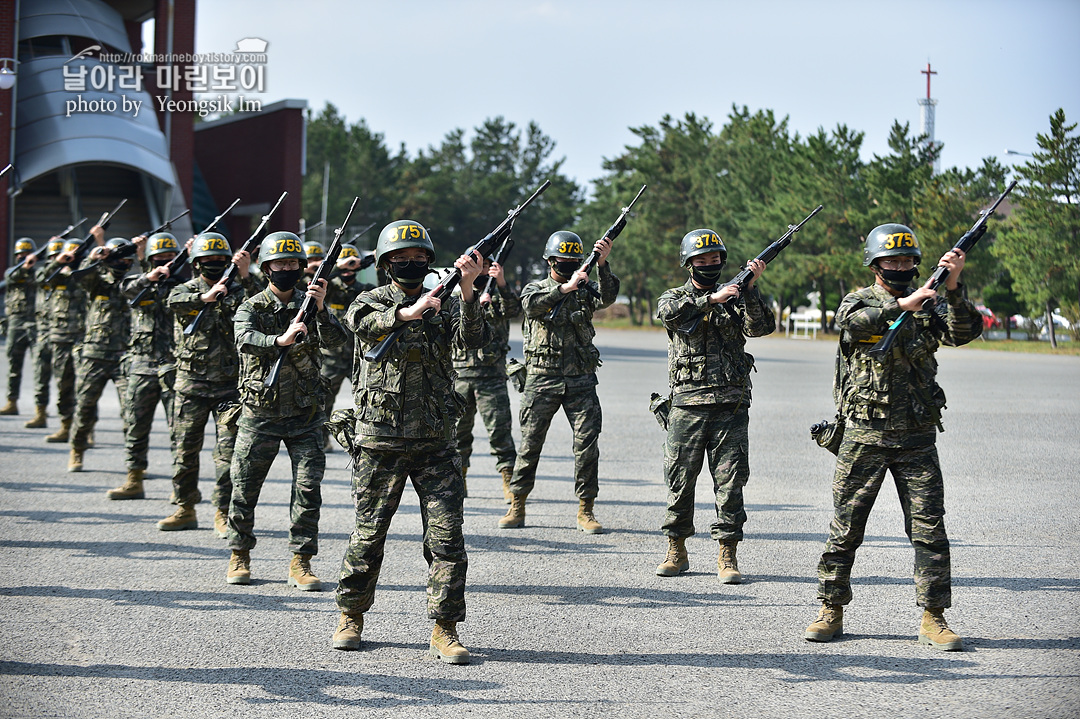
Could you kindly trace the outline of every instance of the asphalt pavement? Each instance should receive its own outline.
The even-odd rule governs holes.
[[[447,666],[425,656],[429,636],[418,502],[409,488],[391,529],[375,605],[367,615],[361,652],[331,650],[337,615],[332,589],[353,522],[348,457],[339,449],[328,456],[319,554],[313,564],[327,591],[305,594],[287,586],[289,462],[283,450],[271,471],[258,508],[251,586],[225,584],[228,549],[212,530],[212,507],[199,504],[199,530],[164,533],[154,523],[171,513],[167,435],[161,412],[155,422],[146,500],[110,502],[104,492],[124,479],[117,397],[110,386],[101,404],[101,419],[82,474],[66,473],[67,447],[43,442],[58,425],[53,407],[48,430],[23,429],[31,406],[30,380],[25,377],[19,417],[0,417],[0,716],[17,717],[459,717],[805,717],[1080,717],[1080,529],[1076,470],[1080,463],[1080,358],[944,348],[938,354],[948,405],[938,442],[944,473],[954,578],[954,608],[945,615],[965,641],[965,652],[944,653],[916,644],[919,611],[911,579],[913,556],[894,491],[885,484],[854,568],[854,599],[845,616],[845,637],[828,644],[807,643],[801,634],[817,613],[815,569],[831,515],[832,457],[810,441],[807,427],[832,413],[833,342],[761,338],[747,344],[757,359],[750,424],[751,479],[746,489],[746,539],[738,548],[745,584],[720,586],[715,576],[717,547],[707,532],[714,513],[708,473],[699,482],[690,574],[667,579],[653,574],[667,546],[659,530],[665,505],[661,430],[648,410],[649,393],[666,388],[666,337],[657,331],[600,331],[596,339],[604,358],[598,389],[604,410],[597,516],[607,531],[594,537],[575,530],[570,430],[559,414],[549,434],[524,529],[499,530],[495,524],[506,508],[483,430],[478,432],[464,515],[469,558],[468,619],[459,629],[474,658],[470,666]],[[203,495],[213,489],[209,442],[202,456]]]

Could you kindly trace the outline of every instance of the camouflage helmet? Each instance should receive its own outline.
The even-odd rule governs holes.
[[[339,260],[344,260],[350,258],[355,258],[360,259],[360,252],[356,246],[348,243],[343,243],[341,246],[341,250],[339,254]]]
[[[865,241],[863,266],[869,266],[880,257],[906,256],[914,256],[916,266],[921,262],[921,254],[918,241],[914,233],[909,227],[894,223],[888,223],[876,227],[870,232]]]
[[[413,220],[404,219],[390,223],[381,230],[377,242],[375,252],[375,259],[376,265],[382,266],[384,256],[397,250],[416,247],[425,249],[429,256],[429,263],[433,263],[435,259],[435,250],[427,230],[419,223]]]
[[[148,238],[146,246],[146,257],[149,258],[159,254],[170,253],[179,253],[180,248],[175,236],[167,232],[160,232],[152,235]]]
[[[68,239],[63,242],[63,252],[70,252],[76,250],[81,244],[81,240]]]
[[[315,259],[322,260],[325,256],[325,249],[319,241],[309,240],[303,243],[304,250],[305,254],[308,259]]]
[[[36,246],[33,240],[28,237],[21,237],[15,243],[13,252],[16,255],[33,252],[36,250]]]
[[[133,246],[132,240],[122,237],[115,237],[110,239],[105,243],[105,247],[111,251],[115,251],[122,247]]]
[[[693,257],[712,252],[721,252],[721,266],[727,263],[727,250],[722,240],[718,234],[710,229],[702,228],[690,231],[682,238],[680,246],[680,266],[687,267]]]
[[[214,232],[207,232],[197,236],[192,246],[190,258],[192,261],[207,257],[215,257],[220,256],[231,257],[233,253],[230,245],[227,239],[221,234]]]
[[[280,231],[269,234],[261,243],[259,253],[260,266],[270,261],[280,259],[299,259],[301,268],[307,262],[303,244],[297,235],[291,232]]]
[[[575,233],[568,231],[558,231],[549,236],[546,242],[543,254],[544,259],[555,257],[580,260],[584,258],[583,246],[580,237]]]
[[[54,239],[49,242],[47,248],[47,258],[51,258],[62,252],[65,242],[63,239]]]

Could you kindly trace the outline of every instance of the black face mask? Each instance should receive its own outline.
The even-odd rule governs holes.
[[[558,260],[553,260],[551,264],[554,271],[561,277],[569,279],[581,266],[581,262],[573,259],[560,261]]]
[[[345,284],[350,284],[354,281],[356,272],[350,271],[344,271],[339,273],[339,276]]]
[[[909,287],[911,281],[918,277],[918,267],[913,267],[907,270],[891,270],[879,268],[880,275],[887,286],[895,290],[901,291]]]
[[[151,259],[152,264],[156,267],[161,267],[167,265],[172,260],[170,259],[163,258],[156,256]]]
[[[121,276],[127,273],[131,266],[131,262],[127,260],[123,260],[119,262],[109,262],[107,259],[104,264],[114,275]]]
[[[703,287],[709,288],[715,286],[721,274],[724,265],[720,264],[700,266],[691,266],[690,271],[691,276],[694,282]]]
[[[228,261],[214,261],[210,262],[199,262],[199,268],[200,274],[207,279],[215,281],[220,279],[223,275],[228,265]]]
[[[299,268],[290,270],[269,270],[269,281],[278,289],[282,291],[287,291],[293,289],[303,274],[303,270]]]
[[[389,272],[394,281],[403,287],[411,289],[420,285],[428,273],[428,262],[415,260],[404,262],[389,262]]]

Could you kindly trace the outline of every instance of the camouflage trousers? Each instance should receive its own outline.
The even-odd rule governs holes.
[[[170,448],[175,447],[171,430],[173,415],[174,393],[171,388],[163,387],[162,379],[155,375],[134,374],[129,377],[124,404],[124,409],[126,416],[125,447],[125,463],[128,470],[138,469],[145,470],[148,466],[147,456],[150,434],[158,403],[163,406],[170,429]]]
[[[49,404],[50,392],[50,386],[52,378],[52,347],[47,338],[39,336],[35,343],[35,351],[33,356],[35,405],[39,407],[45,407]]]
[[[8,360],[8,378],[7,399],[13,401],[18,400],[20,395],[25,354],[32,350],[34,343],[35,329],[33,324],[14,325],[9,323],[6,345],[6,352]]]
[[[241,415],[238,425],[231,472],[233,483],[231,501],[228,508],[229,544],[233,550],[251,550],[257,545],[254,531],[255,509],[265,479],[282,443],[286,446],[292,465],[292,482],[290,504],[289,544],[293,554],[318,554],[318,528],[321,506],[321,484],[325,469],[325,453],[323,449],[323,428],[326,418],[320,410],[311,417],[304,416],[270,419]]]
[[[868,517],[881,486],[886,470],[890,471],[896,486],[905,522],[905,531],[915,550],[914,575],[917,605],[928,608],[947,608],[951,606],[951,576],[950,549],[944,523],[944,496],[943,481],[935,445],[904,449],[860,444],[846,437],[839,450],[833,484],[834,515],[825,549],[818,566],[818,599],[825,603],[847,605],[852,599],[850,576],[857,549],[862,543]]]
[[[215,488],[211,501],[218,510],[227,511],[232,493],[232,485],[230,471],[236,434],[236,412],[238,393],[233,389],[230,393],[214,397],[200,396],[177,392],[173,402],[173,422],[172,426],[174,454],[173,490],[178,504],[193,505],[201,501],[201,494],[198,488],[199,472],[199,456],[203,446],[206,424],[211,412],[214,418],[216,439],[213,454],[215,469]]]
[[[395,450],[379,449],[362,446],[358,448],[353,471],[352,490],[356,513],[356,523],[343,559],[337,593],[337,605],[347,613],[364,613],[373,605],[376,585],[383,561],[387,533],[402,496],[407,478],[411,478],[413,486],[419,497],[423,531],[423,553],[428,565],[427,606],[429,618],[463,622],[467,613],[464,594],[468,562],[462,530],[464,489],[458,452],[447,440],[403,440]]]
[[[322,368],[322,375],[329,380],[329,389],[323,409],[326,417],[330,417],[334,409],[335,401],[340,391],[344,381],[349,376],[350,371],[343,367],[329,367],[324,364]],[[329,431],[324,428],[323,432],[325,441],[329,439]]]
[[[117,389],[121,407],[121,416],[126,434],[127,418],[123,408],[126,394],[127,377],[122,371],[120,359],[80,357],[78,361],[76,403],[76,409],[71,438],[71,444],[74,449],[85,450],[90,436],[98,420],[98,404],[107,382],[112,381]]]
[[[77,401],[75,399],[76,391],[75,352],[76,344],[72,342],[65,342],[51,341],[52,364],[51,369],[52,376],[56,378],[58,395],[57,402],[58,415],[64,419],[72,419]]]
[[[513,469],[517,457],[512,434],[512,417],[506,377],[478,377],[456,380],[455,389],[465,400],[465,405],[456,429],[457,448],[461,456],[463,468],[469,468],[473,442],[473,429],[478,411],[488,433],[491,453],[496,459],[497,470]]]
[[[670,407],[667,436],[664,447],[664,469],[668,492],[668,505],[662,529],[667,536],[678,538],[695,535],[694,514],[696,482],[707,454],[715,498],[716,520],[710,527],[711,538],[721,542],[742,541],[746,516],[743,500],[743,489],[749,479],[748,444],[748,411],[745,406],[736,411],[732,405],[701,405],[703,406]]]
[[[575,494],[580,499],[594,499],[598,493],[598,467],[599,453],[598,440],[602,427],[602,411],[595,388],[596,382],[594,374],[571,378],[528,374],[520,404],[520,425],[522,438],[509,490],[516,495],[529,494],[534,487],[536,471],[546,435],[552,419],[558,410],[562,408],[573,430],[573,448],[575,460]]]

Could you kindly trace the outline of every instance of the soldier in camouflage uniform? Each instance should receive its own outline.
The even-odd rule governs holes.
[[[56,378],[58,394],[57,408],[61,421],[61,427],[57,432],[46,437],[46,441],[52,443],[67,443],[70,439],[70,431],[76,404],[76,347],[82,342],[86,327],[88,296],[81,283],[72,277],[71,265],[74,258],[73,252],[79,245],[79,241],[67,241],[61,253],[48,263],[44,269],[45,277],[50,277],[58,268],[63,270],[53,281],[50,294],[47,300],[47,312],[49,339],[52,356],[52,374]],[[91,231],[98,245],[104,245],[104,230],[96,225]]]
[[[742,581],[735,554],[746,519],[742,491],[749,478],[748,445],[748,409],[752,400],[750,374],[755,360],[745,350],[746,338],[768,335],[775,329],[775,317],[755,285],[766,264],[756,259],[747,264],[755,276],[743,295],[737,285],[716,288],[728,255],[721,239],[713,230],[701,228],[687,233],[681,241],[680,262],[691,274],[685,285],[663,292],[657,303],[657,315],[669,333],[669,382],[672,394],[664,453],[664,470],[668,491],[668,506],[662,529],[668,538],[668,557],[655,569],[658,576],[674,576],[690,569],[684,540],[695,533],[693,521],[696,481],[707,453],[713,482],[717,518],[711,527],[711,537],[720,543],[718,574],[721,583],[736,584]],[[694,319],[701,319],[690,329]]]
[[[177,370],[173,408],[174,463],[173,490],[178,507],[174,514],[158,523],[158,529],[168,531],[198,528],[195,507],[202,499],[198,486],[200,453],[203,445],[206,422],[212,412],[215,421],[216,441],[213,455],[216,479],[212,502],[215,507],[214,529],[222,539],[227,536],[226,520],[232,489],[230,473],[239,407],[238,379],[239,362],[234,339],[234,314],[241,303],[260,289],[248,271],[251,260],[250,253],[241,250],[233,254],[226,237],[211,231],[196,238],[191,251],[192,265],[198,276],[174,288],[166,302],[176,319],[174,330]],[[226,282],[223,277],[231,256],[240,280],[233,276]],[[192,335],[184,332],[205,307],[206,313]]]
[[[259,257],[263,275],[269,278],[269,287],[243,303],[235,316],[236,343],[241,363],[240,385],[242,406],[232,467],[233,490],[228,514],[229,542],[232,552],[225,581],[231,584],[250,584],[250,551],[257,544],[254,532],[255,509],[263,483],[283,441],[292,462],[289,542],[293,555],[288,574],[288,584],[304,591],[320,591],[321,583],[310,567],[311,558],[318,552],[318,527],[321,505],[321,483],[325,468],[323,442],[326,383],[320,372],[321,348],[339,346],[345,342],[345,332],[325,306],[327,280],[310,281],[304,293],[297,288],[304,256],[299,238],[291,232],[274,232],[262,241]],[[315,299],[317,311],[311,328],[295,319],[306,296]],[[276,383],[270,388],[263,384],[282,351],[286,350]]]
[[[484,258],[484,269],[476,283],[475,292],[479,294],[483,292],[490,277],[496,280],[496,292],[492,295],[482,294],[479,300],[490,331],[490,341],[480,350],[469,350],[462,347],[454,347],[453,364],[457,374],[455,389],[465,400],[465,407],[456,429],[458,451],[461,455],[463,476],[467,475],[472,452],[474,423],[478,410],[488,432],[491,453],[496,459],[496,466],[501,475],[505,502],[510,503],[509,485],[517,455],[512,435],[512,418],[507,386],[506,357],[509,351],[510,318],[521,316],[521,301],[506,282],[501,265],[492,262],[491,258]]]
[[[174,351],[174,319],[166,304],[167,297],[181,279],[169,276],[168,264],[181,251],[176,237],[164,231],[149,238],[141,237],[135,239],[140,261],[146,271],[138,275],[126,277],[121,284],[123,295],[129,302],[139,298],[131,312],[132,327],[125,361],[128,373],[128,384],[124,405],[127,416],[125,435],[125,462],[127,476],[124,484],[107,492],[109,500],[144,499],[143,481],[148,462],[149,437],[157,405],[161,404],[171,431],[176,369]],[[170,430],[170,448],[175,447]]]
[[[35,416],[23,426],[30,428],[46,428],[46,411],[49,400],[52,375],[52,351],[49,339],[49,301],[52,295],[55,281],[47,281],[46,268],[49,262],[63,250],[64,240],[54,237],[48,243],[45,263],[40,263],[34,273],[34,277],[37,287],[35,299],[35,350],[33,359],[34,373]]]
[[[346,312],[345,325],[357,335],[356,359],[352,379],[356,408],[353,492],[357,522],[344,557],[337,592],[337,603],[342,612],[333,640],[334,649],[353,650],[360,648],[364,613],[372,606],[389,526],[400,501],[407,477],[419,494],[424,533],[424,556],[428,563],[428,617],[436,620],[429,646],[429,653],[447,663],[468,663],[470,654],[458,638],[456,625],[466,617],[464,592],[468,561],[462,532],[464,484],[453,434],[462,399],[453,392],[452,344],[478,348],[485,344],[487,331],[472,285],[482,266],[478,254],[460,257],[454,264],[461,270],[461,298],[451,297],[443,301],[423,292],[422,282],[436,256],[426,229],[414,220],[400,220],[390,224],[379,233],[375,263],[389,272],[393,283],[362,293]],[[379,361],[365,362],[362,355],[405,322],[409,327]],[[423,320],[423,312],[431,308],[435,316]]]
[[[337,264],[337,274],[331,278],[327,291],[326,303],[329,311],[336,319],[342,320],[346,311],[360,293],[374,288],[374,286],[357,281],[356,274],[361,264],[360,253],[354,245],[344,243]],[[346,332],[346,342],[337,348],[322,347],[322,373],[329,383],[329,389],[324,408],[328,417],[333,410],[333,406],[345,378],[351,373],[355,343],[351,332]],[[329,440],[328,432],[325,439]]]
[[[836,326],[841,330],[834,395],[843,430],[833,483],[834,518],[818,568],[818,598],[823,604],[817,620],[808,627],[803,637],[811,641],[827,641],[842,633],[843,607],[851,601],[850,575],[857,548],[862,544],[866,522],[887,470],[896,484],[905,520],[905,530],[915,550],[916,603],[924,609],[918,640],[941,650],[961,650],[963,641],[946,624],[942,610],[951,606],[951,571],[949,542],[945,531],[943,481],[935,444],[946,396],[936,382],[937,365],[934,354],[940,345],[963,346],[982,334],[982,318],[958,281],[966,259],[961,251],[949,250],[937,264],[948,269],[945,297],[938,297],[928,284],[914,290],[908,285],[917,275],[921,254],[915,234],[905,225],[886,224],[873,229],[866,239],[864,262],[876,274],[876,284],[846,295],[836,315]],[[915,313],[888,354],[876,359],[867,353],[903,311]],[[930,311],[922,309],[926,301],[933,303]]]
[[[98,403],[106,383],[111,380],[117,388],[125,432],[127,419],[123,409],[128,375],[121,367],[121,358],[126,349],[130,335],[130,309],[121,291],[121,281],[130,269],[136,248],[130,240],[123,238],[114,238],[90,253],[89,260],[98,266],[77,271],[78,279],[71,280],[80,283],[89,295],[89,305],[85,338],[79,349],[77,395],[77,406],[73,427],[68,472],[78,472],[83,470],[83,456],[98,418]]]
[[[31,254],[37,249],[31,238],[25,237],[16,241],[14,251],[14,265],[5,272],[6,290],[4,304],[7,326],[8,387],[6,404],[0,410],[0,415],[18,415],[17,401],[20,395],[25,354],[33,349],[35,338],[35,302],[37,290],[36,276],[33,269],[37,258]]]
[[[597,264],[599,283],[590,283],[587,274],[580,269],[584,255],[580,237],[572,232],[561,231],[550,235],[542,257],[549,262],[550,270],[548,278],[530,283],[522,290],[521,300],[524,313],[524,349],[527,375],[520,405],[521,444],[510,485],[511,507],[499,523],[500,528],[524,527],[525,500],[534,487],[536,470],[550,422],[561,406],[573,428],[575,464],[575,493],[580,502],[576,525],[582,531],[593,535],[604,530],[592,512],[598,491],[599,437],[602,425],[602,411],[595,388],[597,384],[595,370],[600,364],[599,350],[592,344],[595,333],[592,322],[593,313],[614,303],[621,285],[607,261],[612,242],[605,237],[593,246],[599,257]],[[549,319],[550,312],[561,303],[554,317]],[[600,299],[585,290],[588,284]]]

